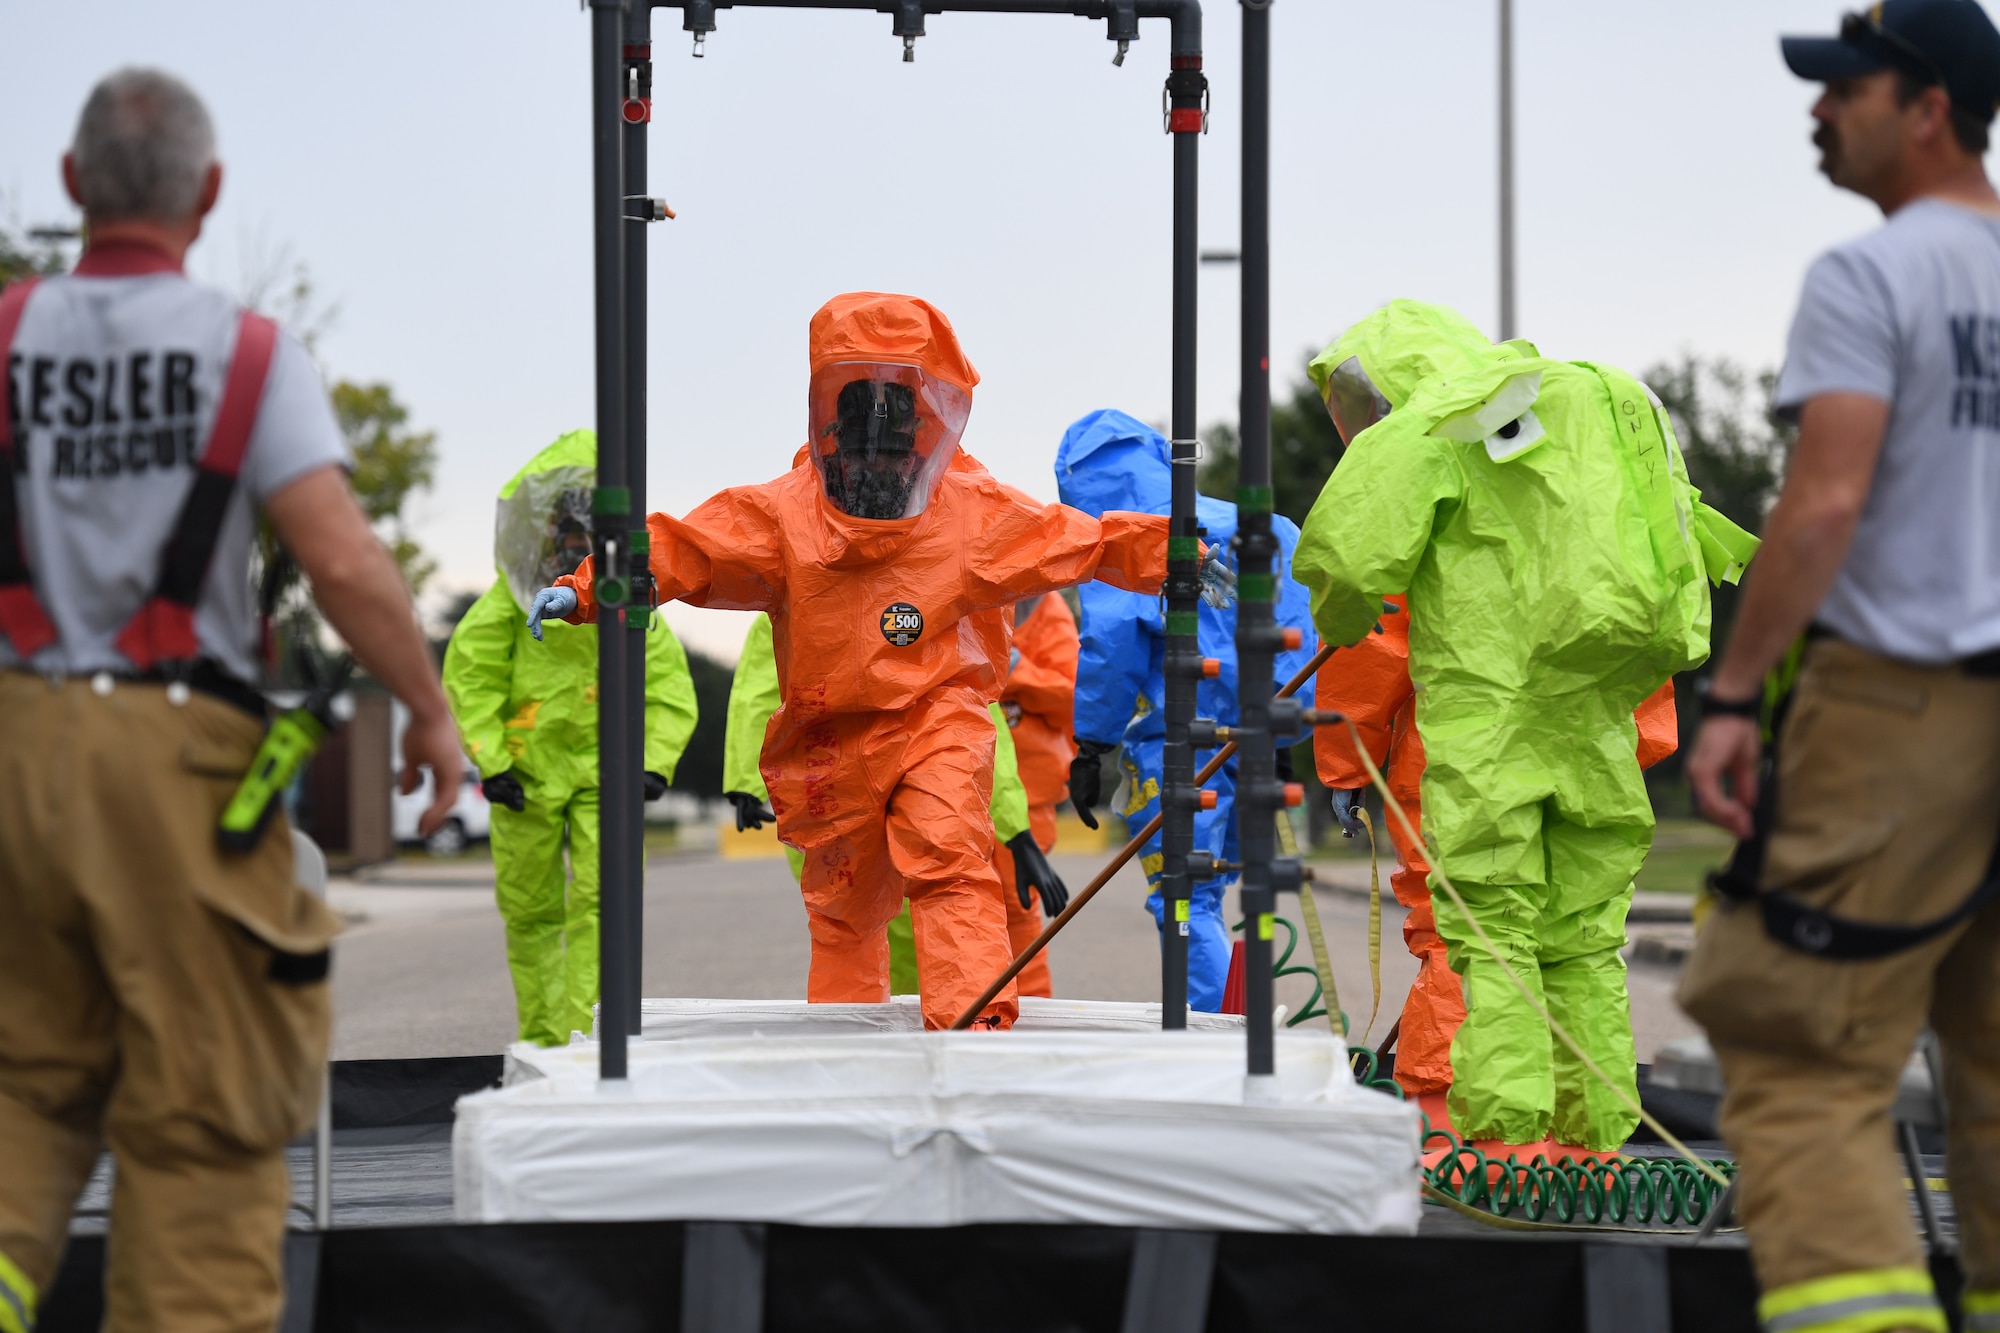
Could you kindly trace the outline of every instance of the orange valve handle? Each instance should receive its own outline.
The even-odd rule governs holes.
[[[1221,672],[1221,664],[1218,658],[1204,658],[1201,662],[1201,676],[1205,679],[1219,679]]]
[[[1283,790],[1283,805],[1287,808],[1297,808],[1303,805],[1305,793],[1303,784],[1294,782],[1285,784]]]
[[[1280,640],[1283,650],[1289,651],[1298,649],[1303,644],[1303,636],[1302,631],[1295,627],[1286,627],[1281,631]]]
[[[1210,789],[1202,789],[1199,795],[1199,809],[1205,811],[1211,811],[1217,808],[1218,799],[1216,792]]]

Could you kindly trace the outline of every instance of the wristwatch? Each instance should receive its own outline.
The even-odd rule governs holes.
[[[1717,697],[1713,692],[1713,677],[1703,677],[1699,690],[1704,717],[1740,717],[1755,720],[1761,719],[1764,703],[1761,691],[1744,700],[1732,700]]]

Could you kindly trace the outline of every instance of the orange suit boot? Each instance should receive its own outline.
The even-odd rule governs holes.
[[[770,613],[782,704],[768,724],[760,760],[781,840],[804,854],[801,882],[812,943],[807,999],[814,1002],[887,1002],[890,993],[886,926],[909,898],[926,1027],[948,1027],[1012,958],[988,815],[995,731],[986,705],[999,699],[1007,673],[1005,611],[1018,601],[1092,578],[1151,593],[1165,580],[1166,519],[1111,512],[1096,520],[1069,507],[1037,504],[977,467],[953,466],[978,379],[944,314],[916,297],[854,292],[830,300],[811,320],[808,437],[801,461],[774,482],[726,489],[681,518],[649,515],[650,566],[661,600]],[[557,582],[576,594],[573,623],[594,618],[594,563]],[[978,1016],[977,1027],[1007,1028],[1019,1012],[1011,984]]]

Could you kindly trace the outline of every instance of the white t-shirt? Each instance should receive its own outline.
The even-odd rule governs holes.
[[[1881,229],[1831,250],[1814,263],[1807,276],[1775,400],[1789,414],[1816,396],[1842,391],[1889,402],[1890,415],[1872,487],[1845,562],[1816,619],[1853,643],[1884,655],[1917,662],[1941,663],[2000,647],[2000,219],[1936,200],[1919,200],[1898,211]]]
[[[7,366],[23,545],[37,594],[57,631],[58,641],[32,659],[36,670],[78,673],[132,669],[112,643],[157,584],[163,552],[205,449],[234,349],[241,307],[230,297],[190,281],[157,252],[122,245],[91,252],[73,275],[44,279],[29,298]],[[350,460],[317,372],[300,343],[282,334],[273,353],[255,425],[196,609],[195,627],[202,653],[248,683],[257,681],[258,612],[248,570],[256,507],[306,473]],[[12,646],[0,635],[0,667],[20,664]]]

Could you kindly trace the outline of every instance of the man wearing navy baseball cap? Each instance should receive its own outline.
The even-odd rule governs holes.
[[[1809,268],[1775,399],[1800,432],[1708,698],[1687,771],[1703,814],[1739,837],[1681,984],[1681,1005],[1707,1029],[1728,1085],[1719,1123],[1740,1165],[1738,1204],[1752,1243],[1765,1329],[1796,1333],[1947,1329],[1915,1232],[1890,1117],[1900,1074],[1926,1024],[1938,1034],[1948,1101],[1948,1161],[1966,1284],[1963,1327],[2000,1331],[2000,773],[2000,203],[1982,163],[2000,94],[2000,33],[1977,0],[1889,0],[1844,18],[1837,37],[1784,37],[1783,58],[1797,76],[1826,84],[1812,111],[1822,173],[1881,208],[1886,225],[1825,253]]]

